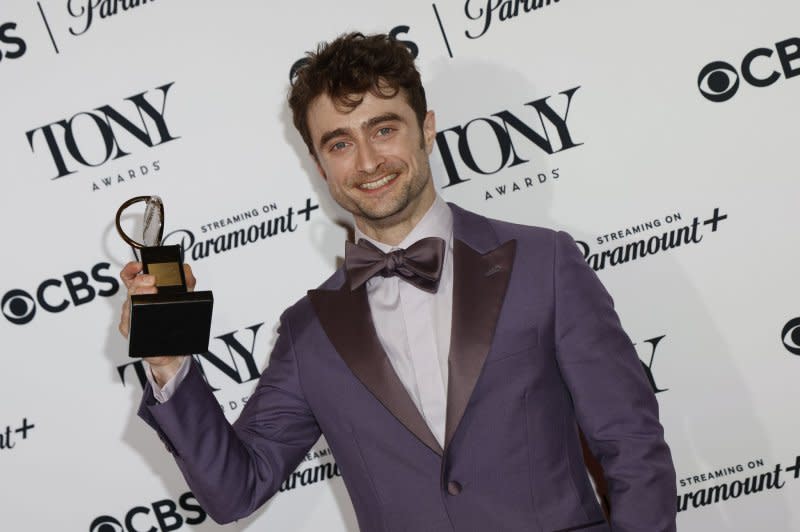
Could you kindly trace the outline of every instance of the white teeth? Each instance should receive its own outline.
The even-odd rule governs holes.
[[[372,182],[361,184],[358,188],[369,190],[373,190],[381,187],[385,185],[397,177],[397,173],[391,174],[384,177],[378,180]]]

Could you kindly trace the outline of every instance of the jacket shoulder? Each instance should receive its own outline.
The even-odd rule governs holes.
[[[552,249],[554,242],[559,235],[565,235],[562,231],[539,226],[514,223],[484,216],[451,204],[455,216],[460,219],[461,226],[468,230],[480,230],[486,227],[493,232],[499,244],[512,240],[517,240],[519,246],[546,246]]]
[[[289,323],[293,333],[295,336],[301,333],[314,320],[316,320],[316,313],[311,302],[309,295],[313,290],[309,290],[308,292],[283,312],[280,318],[281,325]],[[340,267],[335,272],[316,288],[316,290],[338,290],[344,284],[346,277],[344,267]]]
[[[489,218],[487,218],[487,222],[491,225],[501,240],[516,239],[526,241],[538,241],[552,243],[559,231],[550,228],[532,225],[527,225]]]

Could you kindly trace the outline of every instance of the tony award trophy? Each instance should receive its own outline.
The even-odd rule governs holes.
[[[208,349],[214,295],[209,291],[191,292],[187,291],[182,259],[182,248],[177,245],[162,246],[164,207],[159,196],[137,196],[120,205],[116,215],[116,227],[122,239],[132,247],[135,255],[139,250],[144,273],[155,275],[158,294],[131,295],[131,304],[129,338],[129,357],[139,357],[166,355],[185,355],[204,352]],[[143,243],[129,237],[123,230],[120,224],[122,213],[134,203],[146,203],[143,222]]]

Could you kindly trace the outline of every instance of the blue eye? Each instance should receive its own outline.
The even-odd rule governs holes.
[[[393,129],[389,127],[383,127],[378,130],[378,135],[381,136],[385,136],[389,134],[393,131]]]
[[[338,151],[343,149],[348,145],[344,142],[337,142],[330,147],[331,151]]]

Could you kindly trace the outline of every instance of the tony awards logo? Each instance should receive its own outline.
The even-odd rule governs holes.
[[[134,357],[169,355],[183,355],[204,352],[208,349],[214,295],[209,291],[191,292],[187,290],[182,261],[182,251],[179,245],[162,246],[164,211],[163,203],[158,196],[137,196],[123,203],[117,211],[116,226],[121,237],[140,255],[144,273],[155,276],[158,293],[131,296],[129,344],[129,356]],[[121,225],[122,214],[127,208],[137,203],[145,203],[142,234],[144,242],[139,242],[126,234]]]

